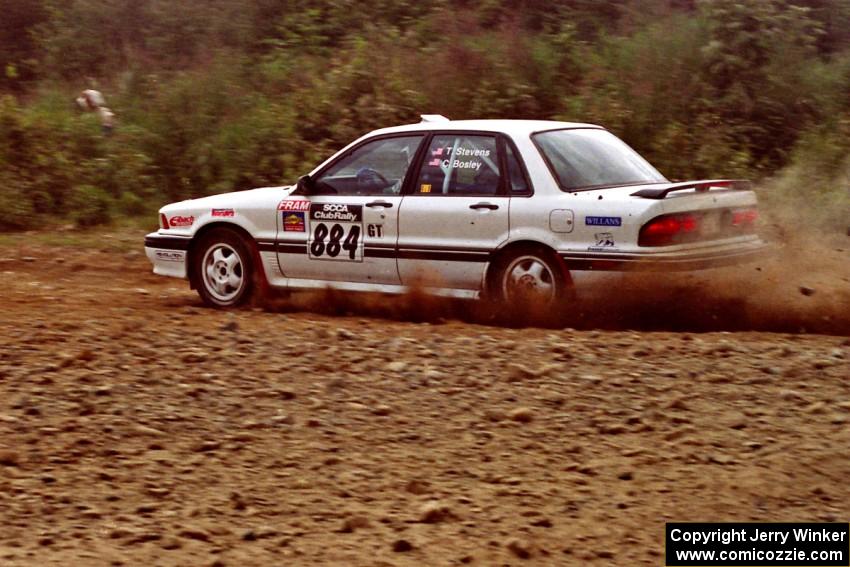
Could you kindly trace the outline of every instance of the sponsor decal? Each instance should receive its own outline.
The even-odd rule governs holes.
[[[609,252],[619,250],[616,247],[614,236],[611,232],[602,232],[594,234],[595,240],[595,245],[587,248],[588,251],[602,251]]]
[[[355,205],[332,203],[326,203],[324,204],[313,204],[310,208],[310,219],[314,221],[362,222],[362,205]]]
[[[186,216],[176,215],[168,219],[169,225],[171,227],[191,227],[195,220],[194,216]]]
[[[609,232],[605,232],[601,233],[595,233],[596,243],[596,247],[611,247],[615,246],[615,243],[613,234]]]
[[[586,216],[585,219],[585,224],[588,226],[612,226],[617,227],[622,226],[622,217],[592,216]]]
[[[310,210],[310,201],[301,199],[285,199],[280,202],[278,209],[280,211],[298,211],[305,212]]]
[[[234,217],[235,213],[233,209],[212,209],[211,213],[213,217]]]
[[[432,185],[430,184],[421,184],[420,188],[420,192],[423,193],[430,193],[432,189]]]
[[[284,211],[282,214],[282,223],[284,232],[306,232],[305,212],[297,211]]]
[[[158,260],[170,262],[183,262],[185,259],[185,252],[181,251],[167,250],[156,250],[155,255]]]

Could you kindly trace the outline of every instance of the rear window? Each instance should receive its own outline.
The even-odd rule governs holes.
[[[547,131],[533,135],[532,139],[548,163],[562,190],[567,191],[585,190],[610,186],[636,185],[668,182],[659,172],[636,152],[618,138],[606,130],[584,128]]]

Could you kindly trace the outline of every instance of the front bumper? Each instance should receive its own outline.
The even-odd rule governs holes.
[[[153,265],[154,274],[186,279],[188,275],[187,266],[187,255],[191,237],[167,236],[152,232],[145,237],[145,253]]]
[[[769,255],[774,248],[758,238],[747,242],[672,251],[652,250],[634,252],[606,251],[560,251],[559,255],[564,259],[570,269],[577,270],[610,271],[687,271],[735,265],[756,261]]]

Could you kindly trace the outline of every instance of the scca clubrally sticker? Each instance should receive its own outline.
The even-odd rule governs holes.
[[[308,252],[310,259],[325,260],[354,261],[360,262],[363,258],[362,233],[362,205],[356,205],[337,203],[318,203],[310,205],[310,225],[308,243]]]

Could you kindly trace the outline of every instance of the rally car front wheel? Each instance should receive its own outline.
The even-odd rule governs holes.
[[[249,247],[239,235],[228,229],[216,229],[202,236],[194,250],[191,269],[194,283],[203,302],[209,306],[221,308],[238,306],[249,300],[255,289],[255,273],[253,263],[253,256]]]

